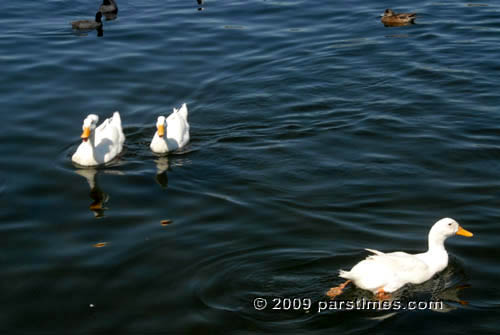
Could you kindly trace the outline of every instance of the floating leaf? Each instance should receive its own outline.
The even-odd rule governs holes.
[[[172,220],[168,219],[164,220],[162,220],[161,223],[162,226],[164,226],[168,225],[172,223]]]

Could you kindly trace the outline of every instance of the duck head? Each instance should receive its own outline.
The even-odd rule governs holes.
[[[384,16],[393,16],[395,13],[390,9],[386,9],[384,13]]]
[[[89,138],[93,130],[95,129],[99,119],[97,115],[93,114],[90,114],[84,119],[82,127],[83,131],[81,137],[83,141],[87,141]]]
[[[467,237],[472,237],[473,235],[472,233],[466,230],[459,225],[454,219],[448,218],[443,218],[435,223],[431,229],[430,234],[438,235],[442,236],[446,239],[448,237],[455,235],[459,235]]]
[[[156,126],[157,128],[157,133],[159,137],[163,137],[165,135],[165,131],[166,127],[165,128],[166,118],[163,116],[159,116],[157,120]]]

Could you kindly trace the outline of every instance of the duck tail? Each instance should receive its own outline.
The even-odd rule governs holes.
[[[379,255],[383,255],[384,253],[377,250],[366,248],[365,249],[365,250],[374,254]]]
[[[119,112],[120,111],[115,111],[113,114],[112,120],[111,120],[114,125],[120,125],[121,127],[121,118]]]
[[[350,276],[350,271],[340,270],[339,271],[339,277],[347,279],[351,279]]]
[[[109,123],[116,129],[118,130],[119,142],[122,146],[125,140],[125,136],[122,129],[121,117],[120,116],[119,111],[115,111],[113,114],[113,116]]]
[[[176,111],[181,115],[183,119],[187,120],[188,115],[188,111],[186,103],[181,104],[183,105]]]

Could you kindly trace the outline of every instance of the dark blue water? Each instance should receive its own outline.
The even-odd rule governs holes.
[[[1,2],[0,47],[2,126],[0,133],[0,230],[1,246],[0,332],[4,333],[237,334],[291,333],[338,334],[498,333],[500,327],[499,260],[500,174],[500,5],[493,1],[470,3],[463,1],[398,2],[393,10],[418,12],[416,25],[388,29],[379,22],[386,5],[376,1],[351,1],[347,4],[313,0],[269,1],[205,1],[200,11],[196,1],[120,0],[117,19],[104,22],[103,34],[72,32],[70,21],[94,17],[100,1],[47,1]],[[447,304],[444,310],[399,311],[281,310],[254,310],[254,298],[307,298],[315,304],[326,299],[325,291],[341,282],[337,270],[348,269],[368,254],[363,249],[425,251],[428,228],[441,217],[452,217],[476,235],[472,238],[453,237],[446,243],[451,259],[448,268],[425,284],[405,288],[399,294],[400,299],[441,300]],[[82,121],[89,112],[108,118],[116,109],[121,112],[126,140],[123,156],[105,169],[78,169],[69,159],[79,143]],[[185,101],[190,111],[191,143],[182,151],[160,158],[148,150],[158,115],[167,113]],[[347,300],[371,295],[351,287],[344,293]]]

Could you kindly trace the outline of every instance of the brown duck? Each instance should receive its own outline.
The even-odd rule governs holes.
[[[398,26],[407,25],[413,23],[416,17],[416,13],[400,13],[398,14],[393,11],[390,9],[386,9],[381,19],[382,23],[386,26]]]
[[[102,23],[101,18],[102,18],[102,14],[101,12],[97,12],[95,17],[95,21],[87,20],[85,20],[75,21],[71,23],[73,29],[86,30],[90,30],[102,27]]]

